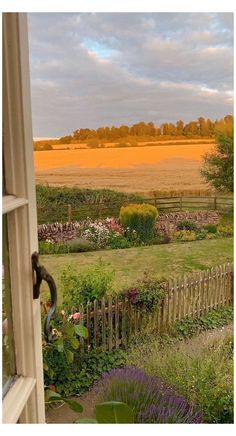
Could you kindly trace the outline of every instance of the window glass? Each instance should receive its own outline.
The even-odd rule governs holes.
[[[14,378],[14,374],[16,373],[15,364],[14,347],[14,343],[12,323],[11,297],[10,286],[9,254],[8,246],[7,229],[7,217],[5,214],[3,217],[3,236],[2,240],[3,242],[2,251],[3,255],[2,257],[3,261],[2,270],[2,372],[2,391],[4,396],[8,390]]]

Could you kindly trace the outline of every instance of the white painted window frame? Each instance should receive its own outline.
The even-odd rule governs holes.
[[[27,15],[23,13],[3,13],[3,120],[5,187],[7,194],[3,198],[3,214],[7,214],[7,218],[12,306],[13,331],[15,346],[16,378],[3,400],[3,408],[2,417],[3,423],[45,423],[41,328],[41,322],[40,303],[39,299],[33,301],[33,279],[31,261],[31,254],[38,249],[36,203],[33,156],[29,64]]]

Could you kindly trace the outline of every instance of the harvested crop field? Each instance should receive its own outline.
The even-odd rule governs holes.
[[[81,188],[108,188],[116,190],[129,192],[178,189],[206,189],[206,185],[200,174],[200,169],[202,165],[202,156],[212,148],[212,144],[190,144],[186,145],[167,145],[139,147],[97,149],[63,150],[46,151],[34,152],[36,179],[37,183],[48,183],[55,186],[77,186]]]

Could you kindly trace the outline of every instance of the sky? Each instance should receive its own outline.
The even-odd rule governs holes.
[[[131,125],[141,121],[152,121],[157,125],[166,122],[174,122],[181,119],[185,122],[196,119],[201,116],[214,120],[233,112],[233,13],[32,13],[28,14],[33,130],[33,137],[59,137],[69,134],[80,128],[96,128],[103,126]]]

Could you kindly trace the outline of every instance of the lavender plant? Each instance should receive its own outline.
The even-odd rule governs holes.
[[[159,378],[147,375],[143,370],[135,367],[127,367],[110,370],[102,376],[100,401],[119,401],[124,402],[133,409],[136,424],[137,423],[201,423],[203,418],[201,411],[195,411],[191,405],[187,402],[185,398],[177,394],[172,388],[168,386]]]

